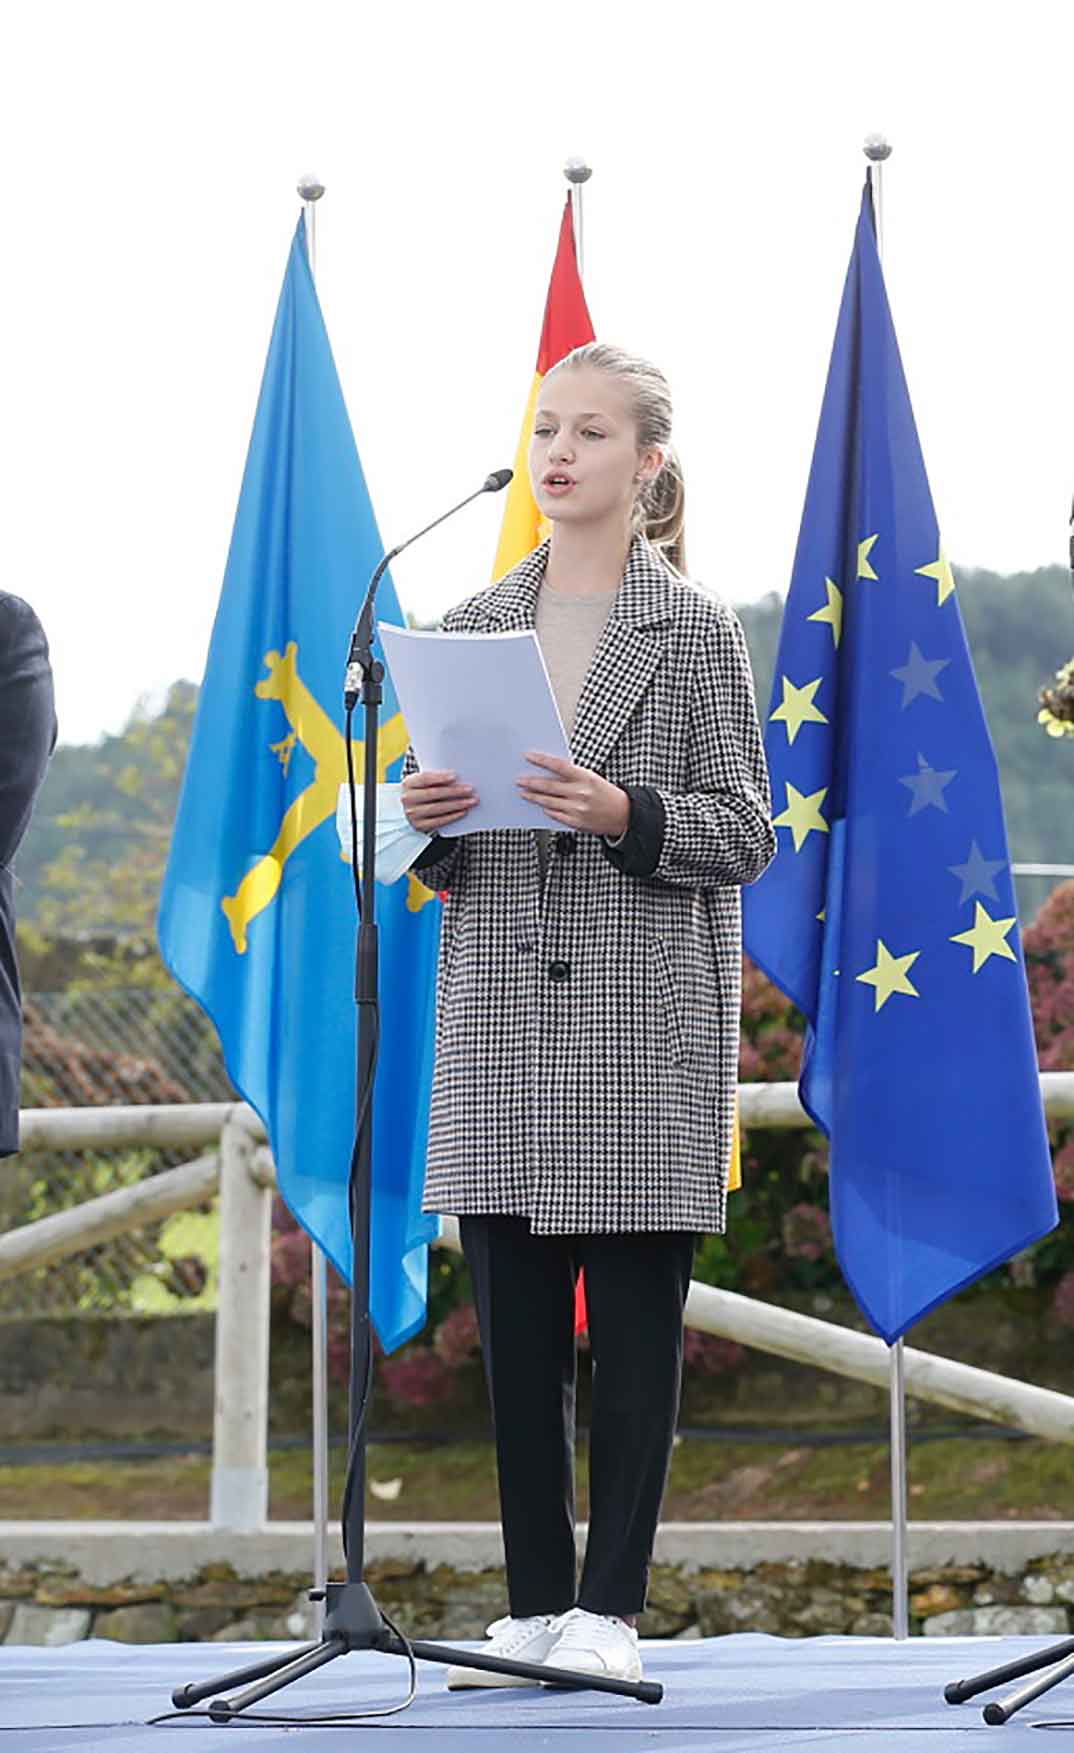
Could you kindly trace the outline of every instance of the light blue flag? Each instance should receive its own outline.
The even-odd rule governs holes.
[[[1055,1227],[1057,1211],[996,762],[966,642],[954,579],[941,543],[878,257],[871,196],[867,186],[840,312],[779,648],[766,739],[779,841],[777,857],[743,899],[746,950],[803,1012],[810,1026],[800,1088],[803,1105],[831,1138],[830,1185],[834,1240],[842,1270],[864,1313],[890,1343],[933,1307]]]
[[[352,1260],[347,1190],[355,1123],[355,907],[351,871],[341,858],[335,823],[338,786],[346,777],[341,698],[349,635],[373,568],[383,552],[315,290],[301,219],[291,249],[268,355],[162,894],[158,929],[162,955],[174,975],[208,1012],[218,1029],[231,1080],[266,1123],[284,1197],[298,1220],[349,1280]],[[420,1328],[425,1318],[428,1243],[438,1234],[438,1219],[420,1213],[433,1052],[433,1014],[440,903],[411,876],[378,891],[382,1007],[373,1156],[371,1309],[381,1344],[390,1351]],[[380,780],[398,778],[408,736],[387,676],[380,728]],[[376,602],[380,619],[404,625],[390,576],[383,577]],[[360,800],[363,747],[353,745]]]

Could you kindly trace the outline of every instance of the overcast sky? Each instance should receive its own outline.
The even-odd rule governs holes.
[[[381,533],[394,543],[512,458],[535,352],[570,154],[594,165],[585,200],[585,283],[597,334],[653,356],[670,377],[688,489],[690,570],[733,602],[785,591],[864,168],[863,137],[882,129],[895,145],[884,179],[887,280],[946,549],[956,563],[1012,570],[1063,561],[1074,472],[1074,264],[1072,110],[1074,10],[1036,0],[726,5],[695,0],[571,5],[302,3],[35,3],[6,14],[0,133],[8,192],[2,372],[3,587],[33,601],[52,640],[64,741],[85,741],[122,726],[138,696],[202,671],[273,314],[295,219],[299,173],[315,169],[328,188],[319,210],[319,287]],[[396,565],[396,584],[405,607],[430,617],[488,581],[500,505],[483,500]],[[1056,629],[1056,662],[1070,654],[1074,624]]]

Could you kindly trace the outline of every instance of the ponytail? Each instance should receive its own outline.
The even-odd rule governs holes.
[[[687,571],[684,528],[685,489],[680,461],[674,449],[668,444],[662,469],[640,492],[635,508],[635,526],[660,553],[663,559],[679,574],[685,576]]]

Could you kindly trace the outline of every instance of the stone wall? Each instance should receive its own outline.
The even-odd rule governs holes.
[[[62,1644],[90,1636],[130,1643],[310,1639],[314,1635],[307,1576],[274,1572],[261,1577],[240,1576],[228,1563],[208,1564],[188,1580],[114,1582],[94,1587],[60,1563],[0,1568],[0,1640],[10,1644]],[[746,1571],[654,1565],[648,1609],[639,1628],[648,1637],[706,1637],[753,1630],[791,1637],[831,1634],[890,1636],[890,1586],[887,1572],[812,1561],[761,1564]],[[917,1636],[1021,1634],[1061,1637],[1074,1630],[1074,1556],[1033,1561],[1019,1574],[998,1573],[981,1564],[922,1569],[911,1574],[911,1631]],[[460,1570],[444,1564],[381,1559],[368,1567],[366,1577],[381,1608],[410,1634],[449,1640],[480,1639],[488,1623],[507,1609],[502,1569]]]

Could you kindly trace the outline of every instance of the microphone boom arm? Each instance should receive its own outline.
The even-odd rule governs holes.
[[[364,665],[372,661],[373,625],[373,610],[376,591],[383,573],[391,562],[408,547],[486,492],[501,491],[512,478],[513,471],[505,469],[491,473],[480,488],[384,555],[373,574],[351,638],[344,684],[344,706],[350,711],[359,699]]]

